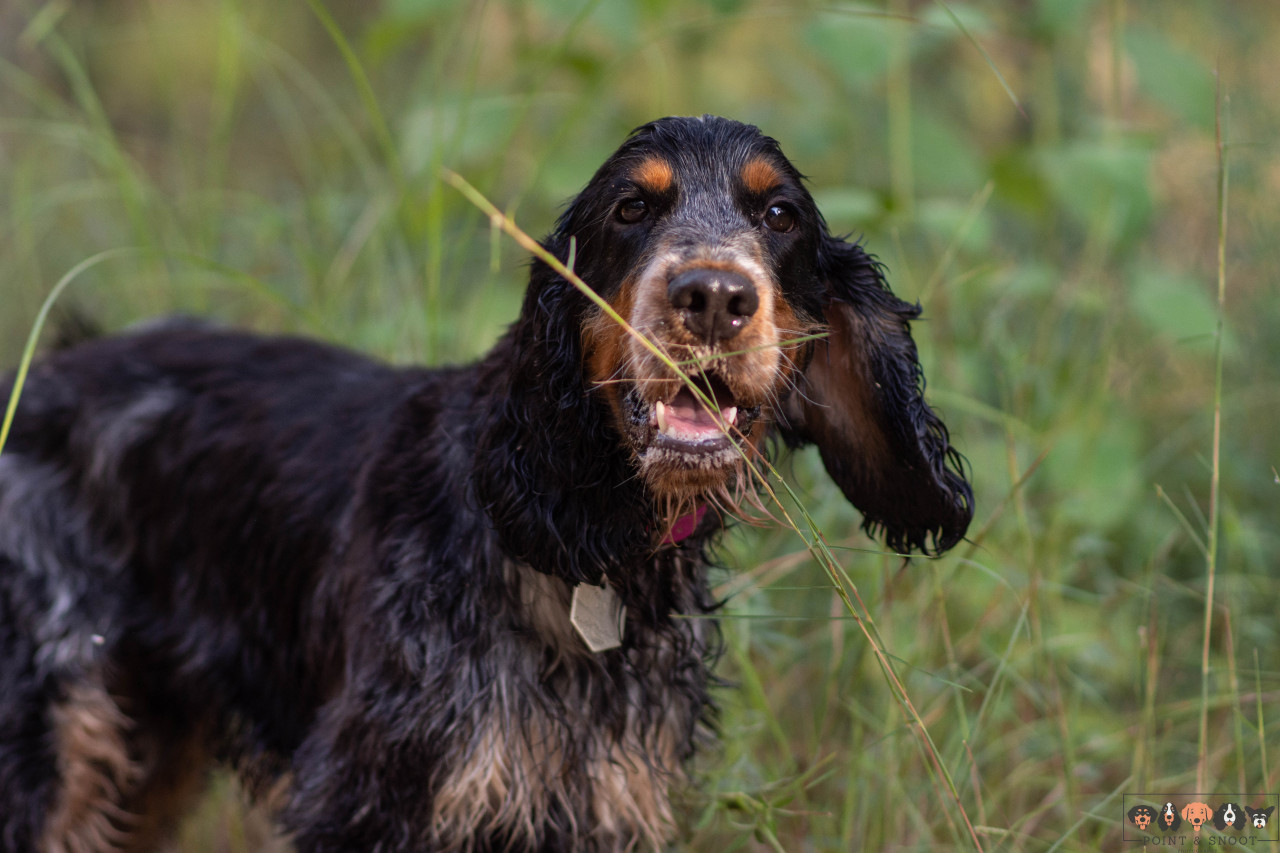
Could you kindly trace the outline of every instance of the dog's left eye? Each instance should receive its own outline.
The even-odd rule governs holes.
[[[779,205],[773,205],[766,212],[763,219],[766,226],[775,232],[784,233],[791,231],[795,225],[795,217],[792,211],[786,207]]]
[[[617,208],[616,213],[619,220],[625,223],[632,224],[640,221],[646,217],[648,212],[648,208],[646,203],[643,199],[633,198],[622,202]]]

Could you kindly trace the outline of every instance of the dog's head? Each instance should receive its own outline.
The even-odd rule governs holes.
[[[1173,803],[1167,801],[1161,808],[1157,822],[1158,826],[1163,830],[1169,832],[1176,831],[1181,825],[1182,819]]]
[[[608,159],[561,218],[551,248],[566,259],[572,242],[576,270],[639,335],[633,335],[603,309],[591,309],[582,330],[588,377],[608,406],[614,426],[633,455],[643,479],[655,495],[682,498],[713,495],[735,481],[774,427],[792,444],[816,443],[833,478],[893,547],[941,550],[959,541],[972,514],[971,494],[942,423],[922,400],[920,371],[908,323],[919,311],[890,294],[877,264],[857,245],[832,236],[799,174],[774,141],[749,125],[712,117],[663,119],[640,128]]]
[[[1203,824],[1212,818],[1212,811],[1206,803],[1198,802],[1191,802],[1184,806],[1181,811],[1181,817],[1193,826],[1194,831],[1199,832]]]
[[[1229,828],[1239,831],[1245,827],[1246,821],[1245,813],[1240,805],[1228,802],[1219,805],[1213,815],[1213,826],[1220,831],[1224,831]]]
[[[1145,831],[1155,818],[1155,811],[1150,805],[1140,804],[1132,807],[1127,813],[1128,820],[1136,826],[1141,831]]]
[[[707,116],[662,119],[638,128],[600,168],[564,212],[545,245],[608,303],[608,311],[588,300],[546,265],[536,261],[521,321],[528,345],[574,360],[577,375],[546,408],[545,429],[558,430],[555,413],[586,388],[628,464],[657,505],[686,513],[705,501],[728,503],[747,483],[744,471],[759,456],[771,432],[793,446],[816,443],[829,473],[864,517],[865,527],[898,551],[941,552],[962,538],[972,515],[972,494],[946,428],[922,399],[923,381],[909,325],[920,309],[893,296],[880,267],[859,245],[832,236],[799,174],[775,141],[748,124]],[[544,381],[552,366],[544,355],[542,371],[528,381]]]
[[[563,217],[559,230],[561,252],[568,237],[575,241],[579,273],[638,334],[633,335],[605,311],[595,310],[583,329],[589,378],[610,408],[614,425],[632,453],[644,479],[655,494],[699,497],[724,487],[753,453],[797,385],[812,348],[801,341],[823,329],[824,288],[818,253],[825,236],[822,221],[797,172],[772,141],[747,125],[711,118],[672,118],[642,127],[605,163]]]
[[[1245,809],[1254,828],[1266,828],[1269,819],[1275,808],[1274,805],[1265,809],[1256,809],[1246,806]]]

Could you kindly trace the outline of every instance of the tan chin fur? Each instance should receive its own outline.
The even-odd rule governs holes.
[[[746,504],[762,512],[766,518],[772,518],[760,501],[757,492],[757,476],[767,476],[766,461],[760,449],[766,439],[768,429],[767,416],[755,423],[744,437],[735,427],[729,427],[729,433],[736,441],[735,445],[716,454],[705,466],[691,467],[654,453],[651,447],[641,460],[641,473],[664,509],[663,517],[670,523],[691,511],[691,507],[707,502],[750,523],[759,520],[743,514],[741,508]]]

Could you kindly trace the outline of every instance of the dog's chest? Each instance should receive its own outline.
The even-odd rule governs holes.
[[[464,744],[450,751],[455,757],[435,791],[432,822],[440,842],[486,835],[522,839],[534,848],[558,834],[570,839],[585,832],[605,851],[641,835],[660,847],[673,826],[669,786],[682,776],[682,758],[686,754],[705,699],[701,690],[682,690],[668,680],[679,651],[656,636],[643,636],[651,647],[612,652],[629,655],[624,666],[608,666],[589,649],[570,623],[572,589],[559,579],[518,567],[508,567],[508,576],[519,588],[519,617],[490,690],[471,716]]]

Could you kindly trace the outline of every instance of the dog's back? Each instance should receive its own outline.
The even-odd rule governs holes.
[[[95,848],[123,830],[142,840],[130,816],[157,812],[144,801],[195,785],[206,764],[192,753],[214,747],[231,761],[292,752],[334,676],[342,637],[326,599],[338,592],[318,585],[322,563],[342,553],[343,520],[375,436],[385,436],[393,410],[426,374],[398,372],[346,352],[295,339],[269,339],[178,323],[127,336],[97,340],[54,355],[33,370],[21,400],[10,441],[0,456],[0,695],[0,810],[3,850],[35,847],[36,815],[48,810],[46,846],[77,849],[76,840]],[[328,649],[305,648],[319,637],[329,637]],[[217,738],[193,738],[216,728]]]
[[[637,581],[664,610],[632,614],[626,656],[596,660],[568,628],[570,586],[505,558],[473,491],[473,468],[491,456],[477,449],[478,429],[510,392],[492,365],[509,361],[504,343],[476,366],[397,370],[315,342],[210,329],[183,322],[56,352],[31,371],[0,473],[0,851],[153,850],[189,807],[214,763],[233,766],[257,800],[266,799],[301,849],[377,849],[412,821],[418,829],[393,849],[624,849],[639,833],[658,840],[672,821],[666,788],[688,754],[706,704],[705,625],[667,616],[709,609],[701,566],[668,548]]]

